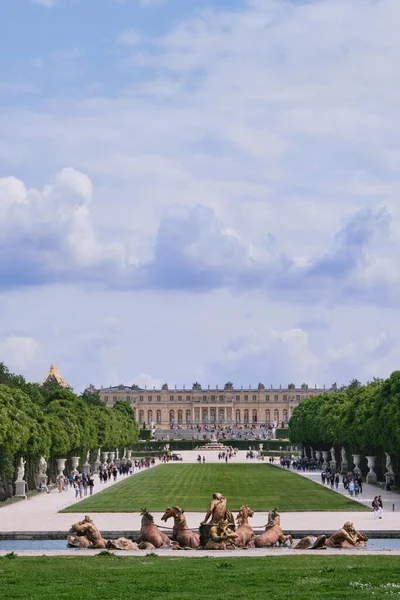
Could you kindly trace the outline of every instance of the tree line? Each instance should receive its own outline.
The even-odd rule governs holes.
[[[295,409],[289,424],[291,442],[311,446],[315,449],[321,448],[327,445],[343,446],[355,453],[377,455],[382,464],[385,451],[392,455],[393,464],[399,462],[400,434],[400,371],[394,371],[389,378],[384,380],[376,378],[364,385],[354,379],[350,384],[339,389],[334,384],[330,393],[326,393],[303,400]]]
[[[108,407],[101,401],[98,393],[87,391],[78,396],[72,390],[61,387],[55,379],[47,382],[43,385],[27,382],[22,376],[11,373],[4,363],[0,363],[0,471],[2,483],[0,497],[8,496],[10,492],[10,482],[13,478],[17,464],[22,455],[26,460],[26,472],[32,483],[38,460],[43,455],[49,463],[50,470],[54,470],[56,457],[85,456],[88,451],[97,451],[98,448],[109,449],[128,447],[135,443],[138,437],[139,429],[132,408],[128,402],[118,401],[112,408]]]

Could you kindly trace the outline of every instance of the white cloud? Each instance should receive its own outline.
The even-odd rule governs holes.
[[[42,5],[48,8],[50,8],[55,5],[56,1],[57,0],[31,0],[31,2]]]
[[[40,346],[34,338],[12,335],[0,340],[0,360],[6,364],[11,370],[18,372],[22,372],[29,367],[31,363],[35,362],[38,356],[40,350]]]
[[[138,31],[134,30],[127,30],[120,34],[120,35],[117,40],[118,43],[127,46],[132,46],[134,47],[140,45],[140,44],[142,40],[142,36]]]

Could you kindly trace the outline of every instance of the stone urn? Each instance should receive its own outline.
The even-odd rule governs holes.
[[[71,457],[71,463],[72,469],[71,473],[72,475],[76,475],[78,474],[78,470],[77,468],[79,464],[80,460],[80,457],[78,456],[75,456]]]
[[[377,476],[375,472],[374,473],[374,468],[376,464],[376,456],[366,456],[367,461],[367,465],[369,469],[369,472],[367,473],[366,480],[367,483],[376,483],[377,481]]]
[[[318,462],[321,460],[321,455],[322,457],[321,451],[317,450],[315,452],[315,456]]]
[[[67,459],[65,458],[58,458],[57,460],[56,458],[57,464],[57,466],[58,476],[63,475],[64,475],[65,464]]]
[[[107,464],[108,454],[110,454],[106,451],[102,451],[101,454],[102,460],[102,464],[105,465]]]
[[[130,449],[128,449],[126,453],[127,459],[130,460],[132,455],[132,450]]]
[[[361,455],[357,454],[353,454],[355,455],[352,455],[354,466],[353,472],[359,476],[361,475],[361,470],[359,464],[360,466],[361,459]]]
[[[322,451],[322,455],[323,461],[322,468],[325,469],[329,466],[328,465],[329,451],[324,451],[326,450]]]
[[[109,458],[110,462],[114,462],[115,457],[115,453],[116,452],[112,451],[108,453]]]

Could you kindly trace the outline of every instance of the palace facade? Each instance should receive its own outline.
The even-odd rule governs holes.
[[[235,389],[230,387],[222,389],[201,389],[197,384],[191,389],[158,389],[141,389],[136,386],[131,387],[122,385],[97,390],[92,386],[88,389],[100,392],[100,397],[106,405],[112,406],[119,400],[127,400],[134,410],[137,421],[141,426],[153,426],[159,429],[170,429],[171,425],[188,426],[219,424],[225,426],[243,425],[287,424],[291,417],[294,409],[303,399],[326,392],[326,388],[316,388],[308,389],[304,385],[300,388],[272,389],[259,388],[255,389]]]

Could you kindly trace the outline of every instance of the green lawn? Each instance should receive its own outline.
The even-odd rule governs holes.
[[[67,508],[64,512],[136,512],[145,507],[152,511],[164,511],[167,506],[178,505],[187,511],[206,511],[213,493],[220,492],[228,499],[228,507],[232,510],[238,510],[242,504],[248,504],[254,511],[265,511],[277,506],[282,511],[351,511],[366,510],[362,505],[298,475],[269,465],[249,464],[214,464],[192,465],[162,465],[129,478],[92,497]]]
[[[257,558],[216,558],[162,558],[155,556],[136,558],[116,556],[68,557],[0,558],[1,597],[8,600],[30,600],[82,598],[86,600],[160,600],[220,600],[263,600],[267,598],[273,600],[312,600],[379,599],[394,595],[398,597],[400,590],[399,558],[390,556],[327,556],[319,553],[314,556],[271,557]]]

